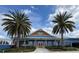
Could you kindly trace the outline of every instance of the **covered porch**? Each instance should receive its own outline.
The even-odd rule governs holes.
[[[60,40],[51,36],[52,37],[42,36],[44,37],[40,36],[42,37],[28,37],[21,40],[20,41],[20,46],[34,46],[39,47],[52,46],[58,46],[60,44]]]

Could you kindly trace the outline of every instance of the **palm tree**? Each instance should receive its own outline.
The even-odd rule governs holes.
[[[31,23],[28,18],[26,14],[22,11],[16,10],[12,11],[8,11],[10,12],[7,14],[2,14],[7,17],[3,18],[5,19],[1,19],[4,21],[2,25],[3,27],[3,25],[6,26],[2,29],[6,31],[8,35],[12,37],[12,38],[17,37],[16,41],[17,41],[16,47],[17,46],[19,49],[19,42],[20,38],[26,37],[29,33],[31,28]]]
[[[52,32],[55,34],[59,34],[57,33],[61,34],[61,43],[63,47],[63,43],[64,37],[63,39],[63,34],[67,32],[67,34],[70,30],[72,33],[73,29],[74,28],[75,28],[74,24],[76,24],[72,21],[67,20],[71,18],[72,18],[72,14],[67,12],[68,11],[61,13],[60,11],[55,17],[54,15],[54,20],[52,21],[55,25],[53,28]]]

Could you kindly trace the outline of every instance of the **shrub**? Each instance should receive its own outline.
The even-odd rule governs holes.
[[[5,52],[31,52],[35,50],[37,48],[33,46],[26,46],[26,47],[14,48],[4,49],[4,51]],[[3,50],[1,51],[0,52],[2,52]]]
[[[55,46],[46,46],[45,48],[49,49],[47,50],[56,51],[76,51],[78,50],[74,47],[67,47]]]

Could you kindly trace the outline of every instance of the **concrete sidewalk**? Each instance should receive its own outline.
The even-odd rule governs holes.
[[[43,48],[36,48],[36,50],[32,53],[51,53],[51,51],[47,50],[49,49]]]

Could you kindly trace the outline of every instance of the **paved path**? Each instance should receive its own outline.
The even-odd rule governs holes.
[[[36,48],[36,50],[32,53],[50,53],[52,51],[47,50],[49,49],[43,48]]]
[[[50,51],[47,49],[46,48],[36,48],[36,50],[32,52],[29,53],[51,53],[54,52],[54,51]],[[79,49],[77,49],[78,51],[61,51],[61,52],[78,52],[79,51]],[[56,51],[55,51],[56,52]],[[58,51],[57,52],[58,52]],[[60,52],[60,51],[59,51]]]

